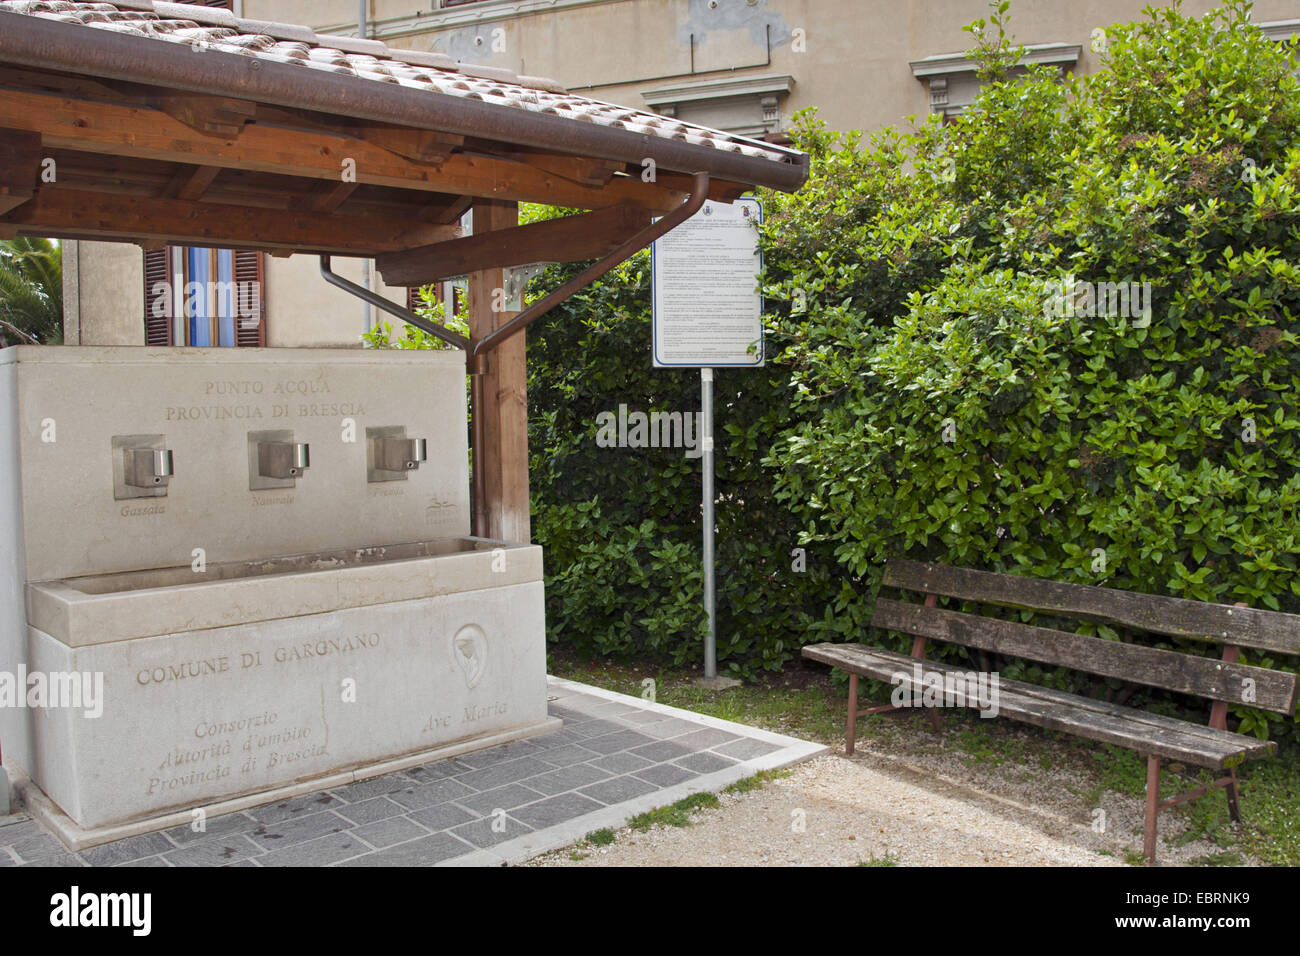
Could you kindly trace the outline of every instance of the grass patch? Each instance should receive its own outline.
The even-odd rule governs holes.
[[[568,858],[570,861],[577,862],[589,858],[590,854],[574,851],[570,851]]]
[[[710,792],[694,794],[665,807],[660,808],[635,816],[628,821],[628,827],[644,833],[656,825],[678,827],[685,827],[691,824],[691,814],[701,809],[719,807],[718,797]]]
[[[857,865],[861,867],[894,867],[898,865],[898,858],[889,851],[880,857],[874,856],[865,861],[859,861]]]
[[[1241,854],[1235,851],[1227,851],[1219,853],[1208,854],[1192,861],[1194,865],[1211,866],[1225,866],[1230,867],[1241,866],[1245,864],[1245,859]]]
[[[586,838],[586,842],[595,846],[605,846],[615,843],[615,834],[613,830],[609,828],[605,828],[589,833]]]
[[[653,680],[655,702],[825,744],[842,743],[846,691],[836,687],[820,672],[791,667],[787,671],[722,691],[710,691],[693,685],[699,674],[689,669],[669,670],[609,662],[603,659],[585,660],[552,645],[547,656],[550,674],[641,698],[647,690],[642,681]]]
[[[762,770],[753,776],[742,779],[724,788],[725,793],[742,794],[762,789],[771,780],[789,777],[792,772],[788,770]]]

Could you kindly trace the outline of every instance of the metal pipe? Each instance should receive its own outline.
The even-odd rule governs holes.
[[[694,172],[691,195],[677,209],[641,230],[612,252],[486,336],[474,342],[469,353],[471,359],[492,349],[559,304],[668,232],[699,210],[708,197],[710,178],[707,172]]]
[[[387,83],[247,55],[208,50],[197,56],[190,46],[0,10],[0,61],[196,92],[231,96],[252,101],[475,137],[639,165],[651,158],[660,169],[689,173],[703,168],[715,178],[787,191],[797,190],[808,177],[809,157],[799,151],[753,141],[785,160],[762,159],[736,152],[568,118]]]
[[[431,322],[373,292],[339,276],[330,269],[331,256],[322,254],[320,258],[321,275],[330,283],[374,306],[385,311],[459,349],[468,351],[470,344],[469,339],[449,329]]]
[[[470,379],[472,469],[472,532],[476,537],[485,538],[494,537],[490,534],[486,498],[486,480],[485,459],[482,452],[485,447],[485,424],[483,412],[486,402],[485,375],[481,363],[479,369],[471,372]]]
[[[368,38],[367,18],[367,0],[358,0],[358,17],[357,36],[362,39]],[[363,333],[370,334],[372,327],[372,308],[369,303],[363,303]],[[363,259],[361,268],[362,274],[362,287],[368,292],[371,288],[370,271],[370,259]]]
[[[702,453],[702,482],[703,572],[704,604],[708,622],[708,631],[705,637],[705,653],[704,678],[710,681],[716,677],[716,634],[714,544],[714,452],[713,429],[713,368],[701,368],[701,386],[702,410],[699,440]]]

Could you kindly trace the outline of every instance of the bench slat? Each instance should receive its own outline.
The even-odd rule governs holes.
[[[1221,700],[1291,715],[1297,704],[1297,675],[1260,667],[1220,661],[1175,651],[1119,642],[1014,622],[879,598],[871,624],[878,627],[1011,656],[1033,660],[1215,700]],[[1247,681],[1253,681],[1254,701],[1242,700]]]
[[[1232,644],[1300,656],[1300,615],[1247,608],[1084,585],[1043,580],[894,558],[885,567],[883,585],[963,599],[1093,619],[1160,634]]]
[[[1135,751],[1215,769],[1227,769],[1247,759],[1265,758],[1276,751],[1276,743],[1188,723],[1177,719],[1122,707],[1016,681],[999,680],[998,713],[1034,725],[1124,747]],[[857,645],[820,644],[803,647],[803,656],[886,682],[894,681],[911,690],[915,684],[913,666],[922,665],[922,673],[965,674],[960,668],[934,661],[920,660],[896,653]]]

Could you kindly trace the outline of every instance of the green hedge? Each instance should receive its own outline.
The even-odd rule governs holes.
[[[649,256],[640,254],[599,283],[569,300],[529,332],[528,349],[533,538],[546,548],[548,630],[551,638],[579,651],[676,665],[701,663],[706,626],[702,606],[701,545],[701,461],[681,448],[601,447],[596,441],[602,414],[626,411],[696,413],[701,403],[699,371],[652,368],[650,350]],[[718,661],[720,671],[747,676],[782,667],[829,614],[829,605],[843,586],[827,548],[799,544],[801,528],[790,511],[778,503],[762,459],[789,421],[787,368],[717,371],[715,384]],[[555,268],[537,284],[550,289],[578,268]],[[802,563],[791,552],[804,547]]]
[[[873,594],[882,558],[896,554],[1051,579],[1300,612],[1300,476],[1299,221],[1300,103],[1290,53],[1248,25],[1245,6],[1232,6],[1199,20],[1157,9],[1146,22],[1107,30],[1104,71],[1076,82],[1060,83],[1046,67],[988,87],[955,127],[927,126],[899,142],[887,137],[869,153],[860,201],[819,202],[815,192],[784,203],[796,237],[838,231],[836,254],[769,277],[771,295],[788,299],[805,290],[811,312],[787,352],[801,421],[771,451],[779,498],[814,526],[848,574],[865,579]],[[852,144],[813,139],[821,153],[860,163]],[[1237,707],[1242,729],[1267,734],[1264,715]]]
[[[746,676],[783,667],[810,640],[904,641],[866,628],[884,560],[895,554],[1032,576],[1300,612],[1300,365],[1297,262],[1300,258],[1300,103],[1291,52],[1251,28],[1244,2],[1195,20],[1167,8],[1105,31],[1100,73],[1063,81],[1048,67],[1012,74],[1018,51],[1004,39],[1005,3],[973,28],[985,83],[975,104],[952,126],[930,121],[870,137],[829,131],[811,115],[800,116],[793,136],[812,158],[811,182],[796,195],[763,194],[768,367],[718,373],[716,386],[719,658],[722,670]],[[546,547],[549,638],[579,651],[675,665],[700,661],[700,462],[676,449],[601,448],[595,441],[602,412],[698,410],[698,373],[651,368],[648,257],[641,254],[528,331],[531,473],[535,539]],[[1002,673],[1096,693],[1106,688],[1058,670],[1012,661]],[[1296,723],[1237,707],[1242,731],[1299,737]],[[536,286],[551,289],[579,266],[549,269]],[[1174,699],[1153,692],[1138,700],[1168,710]],[[794,548],[806,548],[806,571],[792,570]],[[1246,659],[1295,670],[1296,659]]]

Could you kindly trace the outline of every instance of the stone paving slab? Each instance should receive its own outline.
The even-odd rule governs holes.
[[[549,678],[550,713],[564,722],[561,730],[207,819],[202,833],[185,826],[143,834],[72,853],[35,821],[20,814],[0,819],[0,866],[373,866],[502,865],[572,844],[596,829],[621,826],[631,817],[701,791],[714,791],[759,771],[793,764],[825,752],[823,746],[556,678]]]

